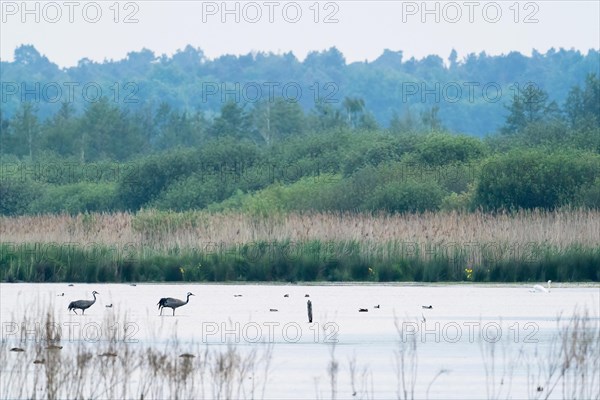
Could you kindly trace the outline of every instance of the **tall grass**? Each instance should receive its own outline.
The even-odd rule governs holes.
[[[0,279],[38,281],[70,280],[74,281],[191,280],[223,281],[228,280],[269,280],[444,281],[600,280],[600,212],[588,210],[524,211],[513,213],[488,214],[479,212],[466,214],[452,212],[396,215],[349,213],[300,213],[264,215],[194,212],[177,213],[149,210],[136,213],[27,216],[0,219]]]
[[[170,339],[159,346],[153,338],[147,343],[130,343],[113,330],[104,331],[101,340],[91,343],[64,338],[53,329],[43,329],[33,341],[22,327],[20,336],[0,341],[0,398],[46,398],[50,399],[93,398],[130,398],[229,399],[262,398],[266,396],[274,349],[273,344],[258,343],[244,349],[231,345],[217,349],[179,341],[176,335],[167,333]],[[588,399],[600,399],[600,325],[597,315],[591,315],[587,309],[575,310],[571,316],[556,318],[556,331],[542,343],[521,345],[508,336],[501,341],[480,339],[472,345],[480,347],[482,358],[481,375],[485,374],[487,394],[479,393],[489,399],[522,397],[525,392],[530,399],[554,397]],[[397,398],[402,399],[422,398],[424,391],[427,395],[439,376],[452,371],[442,370],[432,376],[419,370],[419,349],[424,339],[418,340],[413,331],[403,332],[404,321],[394,320],[399,334],[394,359],[396,370]],[[317,386],[316,396],[334,399],[349,391],[353,398],[373,398],[377,385],[367,366],[359,370],[356,357],[348,359],[349,379],[339,379],[344,370],[335,355],[335,342],[329,342],[330,359],[325,366],[315,365],[305,371],[308,375],[324,367],[329,388],[325,395]],[[43,321],[42,327],[51,326],[60,319],[38,303],[25,305],[20,327],[31,326],[31,321]],[[126,326],[127,316],[119,316],[111,313],[104,322],[106,326]],[[15,344],[23,348],[23,352],[9,351]],[[302,393],[289,393],[294,397]],[[474,382],[482,376],[474,376]],[[452,392],[451,386],[444,391]]]
[[[568,317],[558,316],[556,320],[556,332],[549,339],[549,346],[537,346],[527,352],[524,344],[518,354],[510,353],[512,342],[483,341],[480,346],[486,377],[487,399],[510,398],[514,378],[519,367],[525,371],[527,395],[529,399],[545,399],[559,397],[565,399],[600,399],[600,325],[597,315],[591,315],[588,309],[576,310]]]
[[[0,381],[0,398],[97,399],[142,399],[146,398],[199,399],[264,398],[274,344],[259,344],[247,351],[228,344],[223,351],[192,343],[181,343],[176,336],[163,345],[135,343],[124,340],[120,333],[113,330],[103,330],[102,338],[91,343],[84,340],[56,337],[53,329],[44,330],[34,338],[23,334],[23,327],[20,339],[8,340],[4,337],[0,344],[0,363],[3,372]],[[43,318],[39,304],[27,306],[28,312],[19,326],[32,326],[31,321],[43,321],[42,327],[51,326],[56,320],[50,311]],[[112,315],[102,325],[107,326],[126,326],[127,317],[120,318]],[[16,345],[25,351],[19,352],[10,351]]]

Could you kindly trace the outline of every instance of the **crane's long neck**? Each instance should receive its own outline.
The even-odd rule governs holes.
[[[96,299],[96,293],[95,292],[91,293],[93,294],[93,299],[92,304],[95,303]]]
[[[189,302],[189,298],[191,295],[192,294],[188,294],[187,297],[185,304],[187,304]]]

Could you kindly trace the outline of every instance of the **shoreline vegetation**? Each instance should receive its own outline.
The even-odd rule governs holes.
[[[181,340],[162,324],[154,329],[153,344],[128,340],[127,331],[105,330],[99,340],[89,342],[61,337],[60,316],[39,303],[25,306],[19,327],[31,326],[35,322],[42,328],[34,341],[28,336],[32,333],[24,328],[13,339],[0,341],[0,361],[4,378],[0,382],[0,397],[5,398],[213,398],[267,398],[277,364],[273,360],[279,346],[270,342],[257,343],[248,347],[232,343],[213,346]],[[487,399],[516,396],[536,399],[553,397],[599,399],[600,327],[595,311],[575,308],[571,314],[556,317],[556,330],[542,343],[516,343],[509,338],[502,341],[482,340],[471,345],[479,349]],[[315,386],[316,398],[351,398],[375,398],[377,379],[370,367],[355,357],[345,360],[336,355],[336,344],[328,343],[329,361],[324,365],[315,365],[304,373],[321,374],[326,371],[325,387]],[[398,340],[393,346],[393,364],[396,374],[396,398],[403,399],[429,397],[429,390],[439,376],[452,371],[441,368],[433,377],[423,371],[419,356],[427,345],[415,335],[403,330],[402,320],[394,319]],[[107,326],[127,326],[127,315],[109,315],[102,321]],[[164,345],[156,344],[157,337],[168,337]]]
[[[319,212],[260,214],[244,212],[217,212],[196,211],[180,212],[142,210],[135,213],[98,213],[0,217],[0,281],[53,282],[325,282],[542,282],[549,279],[559,282],[600,282],[600,210],[560,209],[552,211],[521,211],[509,213],[459,212],[430,212],[410,214]]]

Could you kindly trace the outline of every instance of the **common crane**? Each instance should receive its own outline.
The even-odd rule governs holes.
[[[94,298],[93,300],[79,300],[73,301],[69,304],[68,309],[69,311],[73,310],[73,311],[76,315],[76,309],[81,309],[82,311],[82,315],[84,314],[85,310],[92,306],[96,301],[96,294],[100,294],[98,292],[94,291],[93,290],[92,294]]]
[[[170,297],[166,298],[161,298],[157,304],[160,311],[160,315],[162,315],[162,309],[165,307],[172,308],[173,312],[173,317],[175,313],[175,309],[188,303],[189,302],[189,298],[190,296],[194,296],[194,294],[190,292],[187,293],[187,298],[185,302],[179,299],[171,298]]]

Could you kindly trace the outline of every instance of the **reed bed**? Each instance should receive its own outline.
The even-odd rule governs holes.
[[[317,213],[296,213],[259,216],[240,213],[225,213],[213,214],[199,211],[179,213],[149,210],[133,214],[128,213],[26,216],[14,217],[0,217],[0,233],[2,241],[20,243],[46,242],[65,243],[69,242],[114,244],[131,243],[151,246],[159,251],[173,248],[195,247],[202,241],[221,243],[227,246],[260,241],[289,241],[302,242],[311,240],[330,241],[348,241],[386,243],[391,241],[412,242],[496,242],[543,243],[563,249],[575,244],[588,247],[600,246],[600,210],[574,210],[542,211],[523,211],[512,213],[487,214],[482,212],[466,213],[448,212],[412,214]]]
[[[259,215],[239,213],[176,212],[142,211],[136,214],[128,213],[0,217],[0,279],[50,281],[61,280],[92,281],[167,280],[289,280],[458,281],[600,280],[600,273],[594,265],[600,264],[600,211],[578,209],[550,211],[525,211],[498,214],[449,212],[416,214],[302,213]]]

